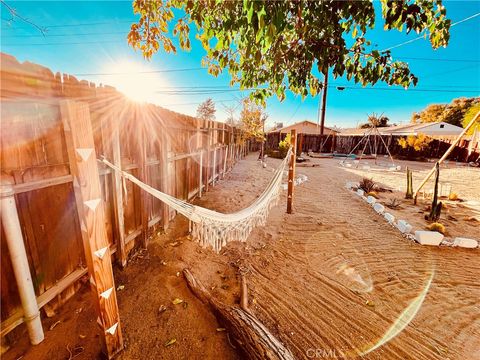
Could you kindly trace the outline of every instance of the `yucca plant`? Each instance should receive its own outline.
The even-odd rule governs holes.
[[[435,181],[433,199],[429,216],[428,215],[427,220],[435,222],[440,218],[440,216],[442,208],[442,202],[438,202],[438,190],[439,174],[440,170],[438,162],[436,165]]]

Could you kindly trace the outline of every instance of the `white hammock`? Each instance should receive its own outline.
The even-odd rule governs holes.
[[[219,252],[221,248],[231,241],[246,241],[254,227],[265,225],[269,210],[277,203],[279,195],[283,173],[291,153],[291,149],[285,158],[275,171],[273,177],[265,190],[251,205],[246,208],[234,213],[226,214],[210,210],[187,202],[174,197],[158,190],[142,182],[134,176],[122,170],[105,159],[101,159],[100,161],[121,174],[124,178],[129,180],[156,198],[162,201],[189,219],[193,224],[192,235],[203,247],[212,246],[215,252]]]

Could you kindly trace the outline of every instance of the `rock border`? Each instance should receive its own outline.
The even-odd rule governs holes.
[[[385,211],[385,207],[381,203],[377,202],[375,198],[371,196],[365,196],[365,192],[362,189],[358,189],[359,183],[357,182],[346,182],[346,188],[352,193],[364,200],[375,212],[383,217],[386,222],[398,230],[407,239],[418,243],[422,245],[436,246],[459,247],[471,249],[480,248],[479,241],[475,239],[461,237],[457,237],[453,239],[445,238],[444,235],[438,232],[425,230],[415,230],[412,235],[413,228],[414,227],[405,220],[401,219],[395,222],[395,217],[391,214]]]

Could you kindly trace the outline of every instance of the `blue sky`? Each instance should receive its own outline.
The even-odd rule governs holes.
[[[248,93],[229,90],[229,75],[212,77],[200,64],[204,51],[199,42],[192,39],[193,51],[174,54],[157,53],[149,63],[127,45],[126,38],[130,25],[135,19],[130,2],[96,1],[29,2],[23,1],[6,2],[31,21],[49,30],[44,38],[36,29],[20,21],[8,22],[9,14],[2,6],[1,51],[16,56],[19,61],[31,61],[48,67],[52,70],[77,75],[78,78],[115,86],[120,90],[179,112],[194,115],[198,104],[210,96],[217,102],[217,119],[223,121],[226,117],[224,106],[236,105],[239,99]],[[414,59],[405,59],[410,65],[411,70],[419,77],[419,83],[415,90],[383,90],[386,84],[380,84],[366,89],[342,79],[330,79],[331,87],[328,94],[326,126],[352,127],[364,121],[369,113],[383,113],[396,123],[408,122],[413,111],[419,111],[430,103],[446,103],[457,97],[480,96],[480,16],[452,27],[450,45],[446,48],[432,50],[428,41],[420,40],[392,49],[393,57]],[[281,103],[275,98],[268,100],[269,123],[280,122],[287,124],[306,119],[317,121],[318,98],[301,98],[288,94],[287,99]],[[366,36],[381,49],[387,48],[415,38],[416,34],[407,35],[396,31],[384,32],[380,17],[377,21],[378,26]],[[480,0],[466,1],[444,1],[448,16],[454,23],[480,12]],[[209,87],[207,93],[199,94],[187,93],[194,87]],[[356,89],[337,90],[333,85],[348,85]],[[137,75],[106,75],[133,70]],[[169,70],[161,73],[138,73],[138,71]],[[185,71],[168,71],[173,69],[189,69]]]

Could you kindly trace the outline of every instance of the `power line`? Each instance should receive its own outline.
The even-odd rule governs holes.
[[[52,28],[77,27],[86,26],[88,26],[109,25],[127,23],[134,23],[138,20],[134,19],[133,19],[131,20],[110,21],[100,22],[83,23],[69,24],[62,24],[48,25],[43,27],[47,29]],[[19,27],[15,27],[18,28],[26,28],[26,26],[21,26]],[[11,21],[6,19],[1,19],[5,21]]]
[[[406,41],[401,43],[382,50],[382,52],[386,51],[403,46],[413,42],[417,41],[421,39],[425,39],[423,35],[420,36]],[[462,23],[470,20],[476,17],[480,16],[480,12],[479,12],[452,24],[451,25],[450,27],[453,27]]]
[[[427,58],[407,57],[395,57],[395,59],[413,60],[424,61],[430,61],[449,62],[469,62],[476,63],[480,62],[480,59],[459,59],[431,58]]]
[[[395,91],[416,92],[435,92],[456,93],[474,93],[478,94],[480,91],[467,90],[463,90],[441,89],[417,89],[413,88],[409,89],[397,88],[382,88],[378,87],[376,88],[374,87],[364,88],[348,86],[342,86],[343,88],[353,90],[367,90],[388,91]]]
[[[122,43],[127,44],[125,40],[112,40],[108,41],[99,41],[77,42],[73,42],[51,43],[35,43],[9,44],[3,44],[3,46],[17,47],[30,46],[48,46],[69,45],[75,45],[92,44],[96,44],[117,43]]]
[[[163,73],[177,72],[194,71],[204,70],[206,69],[201,67],[198,67],[194,68],[184,68],[174,69],[154,70],[150,70],[135,72],[127,72],[105,73],[74,73],[71,75],[78,76],[106,76],[127,75],[142,74]]]
[[[48,32],[43,35],[37,35],[39,34],[33,35],[22,34],[18,35],[19,34],[11,35],[4,35],[3,38],[27,38],[38,37],[42,38],[57,37],[79,36],[88,36],[109,35],[126,35],[125,31],[121,32],[102,32],[82,33],[60,34],[49,34]]]
[[[194,105],[198,105],[204,103],[202,102],[193,102],[191,103],[171,104],[161,104],[160,106],[164,107],[167,106],[181,106]],[[221,103],[228,102],[237,101],[237,99],[227,99],[225,100],[214,100],[215,103]]]

